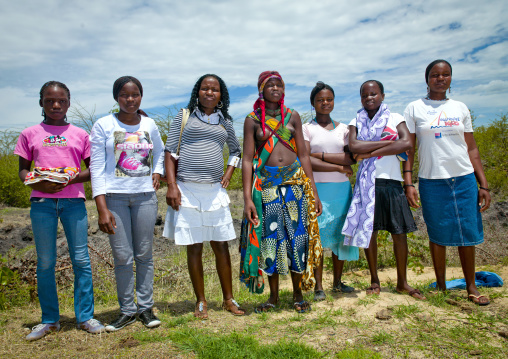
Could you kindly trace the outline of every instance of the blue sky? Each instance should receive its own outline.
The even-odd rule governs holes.
[[[286,104],[302,112],[310,112],[309,93],[317,81],[324,81],[334,88],[336,95],[334,118],[347,123],[360,107],[359,86],[366,79],[378,79],[385,85],[387,103],[392,111],[402,113],[408,103],[427,94],[424,77],[425,65],[437,58],[445,58],[453,64],[452,98],[462,101],[478,116],[476,125],[484,124],[502,114],[508,113],[508,25],[508,2],[503,0],[483,1],[427,1],[423,3],[390,0],[355,3],[340,0],[315,2],[271,0],[245,1],[90,1],[82,2],[48,0],[44,1],[25,0],[18,2],[3,2],[0,17],[0,105],[4,112],[0,119],[0,129],[20,129],[40,122],[39,89],[47,80],[58,80],[67,84],[71,92],[71,101],[99,114],[107,113],[114,105],[111,88],[115,79],[125,74],[139,78],[144,87],[142,108],[151,111],[161,110],[164,106],[185,105],[196,78],[205,73],[216,73],[227,82],[232,100],[230,111],[235,120],[237,130],[241,131],[243,119],[250,110],[257,96],[256,84],[259,73],[265,70],[279,70],[286,83]]]

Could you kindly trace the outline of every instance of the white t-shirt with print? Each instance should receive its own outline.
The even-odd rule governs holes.
[[[163,174],[163,144],[157,127],[153,119],[143,116],[139,124],[131,126],[121,122],[112,114],[101,118],[94,125],[90,134],[91,152],[90,167],[93,197],[108,193],[134,193],[153,192],[152,177],[153,173]]]
[[[332,130],[325,129],[313,120],[309,123],[303,124],[303,135],[305,141],[309,141],[311,153],[344,153],[344,146],[348,144],[348,140],[349,128],[344,124],[340,123]],[[337,171],[335,172],[323,172],[313,171],[314,180],[319,183],[338,182],[344,182],[349,181],[348,177],[343,173]]]
[[[376,160],[376,178],[397,180],[398,181],[402,181],[400,161],[394,154],[389,156],[383,156]],[[397,128],[399,124],[405,121],[401,115],[396,113],[391,113],[385,128],[381,136],[381,140],[395,140],[399,139]],[[356,127],[356,117],[348,125]]]
[[[415,133],[418,140],[419,176],[426,179],[441,179],[462,176],[475,172],[469,157],[467,145],[464,136],[464,132],[473,132],[471,117],[468,109],[464,103],[452,100],[442,101],[420,99],[409,104],[405,110],[404,115],[410,133]]]

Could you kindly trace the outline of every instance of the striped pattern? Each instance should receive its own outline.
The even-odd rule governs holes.
[[[240,145],[233,128],[232,122],[221,118],[218,125],[208,124],[202,121],[193,113],[189,118],[183,132],[180,148],[180,155],[178,164],[177,179],[184,182],[189,182],[212,183],[220,182],[223,175],[224,162],[222,153],[225,142],[228,144],[230,155],[239,157],[241,153]],[[180,134],[182,115],[183,111],[181,109],[178,114],[172,122],[166,144],[165,151],[176,153]]]

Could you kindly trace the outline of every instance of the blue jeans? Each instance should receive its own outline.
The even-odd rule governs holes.
[[[31,207],[30,214],[36,247],[37,257],[37,283],[38,293],[42,314],[42,323],[53,323],[59,321],[59,309],[55,278],[55,271],[57,251],[56,245],[58,217],[63,226],[67,240],[71,260],[75,277],[74,284],[74,306],[76,319],[78,323],[86,321],[93,318],[94,306],[92,273],[88,250],[88,221],[84,200],[79,198],[66,198],[56,199],[35,197],[31,199]]]
[[[152,252],[154,228],[157,215],[157,198],[155,192],[129,194],[111,193],[106,195],[106,202],[108,208],[115,218],[116,224],[115,234],[109,236],[115,267],[115,275],[117,287],[117,295],[121,313],[129,316],[153,307],[153,285],[154,269]],[[137,306],[134,300],[134,279],[133,264],[134,260],[136,264],[136,284]]]

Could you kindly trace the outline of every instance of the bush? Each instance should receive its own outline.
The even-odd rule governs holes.
[[[20,207],[30,207],[29,197],[30,198],[31,189],[22,183],[18,175],[19,160],[17,155],[9,154],[11,155],[4,155],[0,157],[0,178],[3,178],[0,182],[0,202],[9,206]]]

